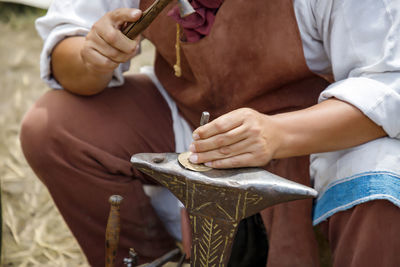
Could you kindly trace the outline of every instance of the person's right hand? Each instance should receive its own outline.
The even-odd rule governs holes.
[[[139,38],[132,40],[125,36],[121,31],[121,29],[126,22],[136,22],[141,16],[142,12],[138,9],[126,8],[120,8],[107,13],[95,23],[87,35],[83,46],[80,52],[82,60],[86,67],[91,71],[105,73],[110,73],[121,63],[126,62],[132,58],[137,53]]]

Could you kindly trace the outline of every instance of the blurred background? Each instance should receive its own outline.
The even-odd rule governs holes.
[[[26,111],[45,91],[50,90],[40,79],[39,68],[39,58],[42,42],[35,29],[34,24],[35,19],[44,15],[51,0],[17,0],[13,3],[0,1],[0,165],[0,179],[3,220],[2,243],[2,266],[89,266],[79,246],[59,214],[47,190],[31,171],[24,158],[19,143],[19,133],[20,123]],[[142,65],[153,64],[153,49],[150,43],[144,42],[142,46],[142,53],[134,59],[131,71],[136,73]]]

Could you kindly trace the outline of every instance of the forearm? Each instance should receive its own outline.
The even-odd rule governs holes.
[[[368,118],[357,108],[345,102],[334,99],[330,99],[310,108],[298,111],[270,116],[273,122],[281,134],[279,148],[275,151],[274,158],[283,158],[287,157],[345,149],[351,147],[382,137],[386,135],[385,131]]]
[[[377,125],[367,117],[357,108],[347,103],[334,99],[330,99],[309,108],[297,111],[269,116],[248,108],[239,109],[226,114],[195,130],[193,134],[194,141],[190,147],[191,154],[190,161],[197,163],[202,163],[215,168],[226,168],[252,166],[263,166],[273,159],[285,158],[344,149],[358,145],[386,135],[383,129]]]
[[[53,74],[57,81],[66,89],[74,93],[84,95],[92,95],[100,92],[105,89],[112,78],[113,72],[120,64],[129,61],[136,54],[139,40],[139,37],[134,40],[129,39],[120,30],[126,22],[136,22],[141,16],[142,12],[138,9],[124,8],[121,8],[108,12],[95,23],[85,37],[70,37],[60,42],[53,51],[51,64]]]
[[[80,51],[82,50],[85,41],[85,37],[78,36],[80,37],[72,37],[65,39],[58,44],[53,51],[51,60],[52,72],[55,78],[63,87],[63,88],[76,94],[85,95],[90,95],[95,94],[103,90],[108,84],[112,77],[112,71],[102,73],[89,69],[82,59]]]

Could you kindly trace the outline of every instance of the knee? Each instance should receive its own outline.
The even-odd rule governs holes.
[[[52,90],[43,95],[28,111],[24,116],[21,122],[20,131],[20,141],[23,152],[30,165],[31,161],[46,160],[51,160],[52,157],[49,157],[50,151],[55,149],[57,144],[62,143],[62,138],[60,135],[60,121],[65,120],[65,112],[62,106],[63,103],[67,102],[67,94],[61,90]]]
[[[48,117],[45,109],[40,108],[35,105],[25,114],[21,123],[20,134],[20,141],[22,150],[26,158],[30,164],[34,159],[44,155],[43,150],[46,146],[46,140],[48,137]]]

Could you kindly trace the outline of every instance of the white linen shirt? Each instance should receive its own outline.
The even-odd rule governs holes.
[[[387,132],[388,137],[378,139],[353,148],[334,152],[315,154],[311,156],[310,174],[321,197],[331,184],[339,180],[368,172],[385,171],[400,175],[400,122],[399,118],[400,112],[400,0],[294,0],[294,8],[301,36],[306,62],[311,71],[323,75],[333,75],[334,81],[319,97],[320,102],[333,97],[352,104]],[[50,61],[51,51],[58,42],[67,36],[87,34],[92,24],[108,11],[120,7],[139,7],[139,0],[99,0],[95,1],[77,0],[54,0],[46,16],[38,19],[36,23],[37,30],[44,40],[44,46],[41,56],[41,77],[53,88],[62,88],[51,76]],[[187,150],[191,136],[190,128],[177,112],[173,112],[173,120],[185,126],[174,128],[176,140],[186,140],[178,150]],[[122,73],[129,68],[129,62],[115,70],[110,86],[115,86],[123,83]],[[176,108],[175,103],[168,97],[161,84],[158,83],[158,88],[167,99],[168,103]],[[153,81],[158,82],[153,74]]]
[[[94,1],[76,0],[53,0],[46,15],[36,20],[36,29],[44,41],[44,45],[40,57],[40,70],[41,78],[52,88],[61,90],[61,86],[52,76],[50,63],[52,50],[61,40],[71,36],[85,36],[89,31],[94,23],[98,20],[105,14],[110,11],[119,8],[138,8],[141,0],[98,0]],[[121,65],[114,71],[114,75],[109,86],[120,86],[124,81],[122,73],[129,70],[130,62]]]
[[[373,121],[384,128],[389,137],[382,138],[350,149],[334,152],[315,154],[311,156],[311,175],[315,182],[315,188],[321,193],[335,180],[353,176],[362,173],[374,171],[387,171],[400,174],[400,106],[400,0],[326,0],[322,1],[310,0],[294,0],[296,13],[303,43],[303,47],[307,63],[311,70],[320,74],[333,74],[335,82],[320,94],[319,102],[334,97],[354,105]]]

